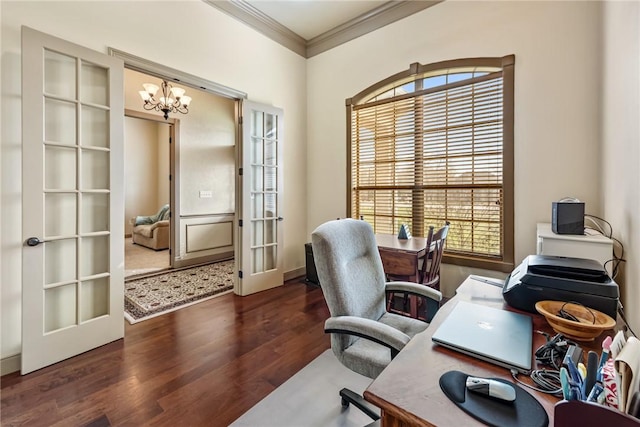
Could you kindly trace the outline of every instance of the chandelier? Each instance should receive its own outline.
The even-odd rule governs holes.
[[[143,84],[144,90],[138,91],[144,102],[143,106],[145,110],[163,111],[165,120],[167,120],[169,113],[174,113],[178,112],[184,114],[188,114],[188,107],[192,98],[188,96],[184,95],[185,89],[174,87],[163,79],[161,86],[162,96],[156,100],[155,96],[160,88],[156,84],[147,83]]]

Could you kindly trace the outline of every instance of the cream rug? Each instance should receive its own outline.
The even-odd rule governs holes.
[[[139,279],[130,280],[125,283],[125,318],[132,324],[201,302],[224,293],[232,291],[234,284],[233,276],[234,272],[234,261],[230,260],[156,275]]]
[[[346,387],[359,394],[363,392],[372,380],[350,370],[341,364],[329,348],[310,363],[231,424],[231,427],[259,427],[263,426],[286,427],[352,427],[369,425],[373,421],[356,407],[342,408],[339,392],[342,388]]]

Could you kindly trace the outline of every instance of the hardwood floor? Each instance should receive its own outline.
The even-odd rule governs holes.
[[[126,323],[125,338],[73,358],[24,376],[14,373],[1,377],[1,425],[66,426],[139,426],[143,425],[172,426],[227,426],[325,350],[330,348],[330,337],[323,332],[324,320],[330,316],[320,288],[307,285],[301,278],[288,282],[282,287],[245,297],[229,294],[162,316],[133,325]]]

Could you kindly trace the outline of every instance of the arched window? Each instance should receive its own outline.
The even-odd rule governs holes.
[[[377,233],[397,233],[401,224],[408,224],[414,236],[424,236],[430,225],[439,227],[449,220],[451,224],[443,262],[509,272],[514,268],[513,229],[513,131],[514,55],[498,58],[476,58],[455,60],[426,65],[412,64],[408,70],[387,78],[347,100],[348,136],[351,158],[348,176],[350,193],[350,216],[368,221]]]

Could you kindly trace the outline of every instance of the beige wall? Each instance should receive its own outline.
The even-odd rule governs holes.
[[[601,5],[594,2],[479,2],[447,1],[310,59],[308,63],[309,124],[308,129],[308,190],[311,195],[308,211],[308,233],[323,221],[346,215],[346,181],[345,100],[372,84],[407,68],[413,61],[423,64],[466,57],[515,55],[515,257],[518,262],[535,251],[536,222],[550,222],[551,202],[566,196],[573,196],[585,201],[589,214],[603,214],[599,179],[601,171],[599,105],[601,73],[600,64]],[[456,286],[470,273],[470,269],[446,265],[442,268],[444,292],[452,296]],[[498,277],[506,274],[488,272]],[[376,52],[362,56],[361,52]]]
[[[284,239],[284,270],[289,271],[304,265],[303,245],[306,241],[305,231],[306,211],[306,173],[304,165],[299,159],[306,157],[306,67],[304,59],[201,1],[73,2],[44,1],[40,2],[4,1],[0,2],[2,50],[1,187],[2,210],[1,215],[0,303],[1,343],[0,356],[4,359],[19,353],[21,344],[21,280],[22,275],[21,192],[21,85],[20,26],[24,25],[104,53],[111,47],[247,93],[250,100],[281,107],[285,112],[285,175],[284,216],[288,224]],[[165,25],[168,17],[176,29],[175,38],[140,29],[140,18],[153,25]],[[185,203],[189,212],[198,213],[205,209],[197,199]],[[205,141],[197,140],[189,156],[196,157]],[[196,115],[198,101],[194,99],[192,107]],[[214,191],[216,183],[207,183]]]
[[[624,244],[624,257],[627,261],[623,266],[624,277],[621,281],[622,299],[627,317],[636,333],[640,332],[640,67],[640,3],[633,1],[627,2],[607,2],[603,13],[604,27],[601,46],[603,51],[603,88],[602,92],[603,124],[601,136],[603,150],[599,160],[603,164],[602,186],[604,207],[604,215],[614,226],[614,236]]]
[[[159,152],[158,141],[158,126],[153,122],[135,118],[125,117],[124,126],[124,154],[125,209],[124,217],[125,227],[125,235],[131,235],[133,226],[130,222],[131,218],[140,215],[153,215],[159,210],[159,183],[158,179],[160,163],[158,161]],[[168,199],[168,195],[163,199]]]
[[[322,222],[346,215],[346,126],[344,101],[370,85],[407,68],[412,62],[427,63],[466,57],[515,55],[515,262],[535,252],[536,222],[550,222],[551,202],[567,196],[576,197],[586,202],[586,213],[604,217],[612,223],[616,236],[625,243],[627,286],[622,285],[624,303],[636,329],[640,329],[640,249],[640,201],[638,107],[639,102],[638,79],[639,37],[638,2],[520,2],[447,1],[308,60],[308,207],[307,234]],[[443,292],[450,296],[469,273],[477,273],[503,278],[506,274],[443,265]]]

